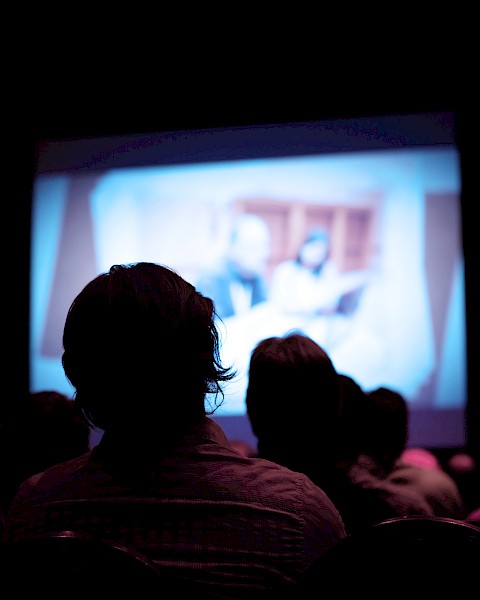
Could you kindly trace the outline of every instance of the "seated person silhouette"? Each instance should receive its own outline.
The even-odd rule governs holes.
[[[432,509],[417,492],[390,484],[370,473],[353,482],[349,477],[349,467],[354,464],[361,447],[363,433],[358,424],[357,408],[361,410],[363,391],[355,381],[338,373],[326,351],[311,338],[297,331],[284,336],[267,338],[258,343],[251,355],[246,396],[247,413],[258,444],[258,456],[274,461],[307,475],[332,498],[343,519],[348,533],[362,527],[387,518],[414,514],[433,515]]]
[[[0,494],[2,510],[6,513],[11,500],[20,484],[27,478],[57,463],[77,457],[89,451],[90,447],[90,430],[73,399],[55,390],[44,390],[29,393],[22,402],[18,402],[3,418],[0,437],[2,463]]]
[[[408,454],[403,454],[407,448],[409,433],[409,408],[404,396],[392,388],[378,387],[366,394],[364,409],[356,416],[365,433],[361,452],[350,471],[352,478],[357,479],[367,473],[376,475],[386,482],[419,493],[431,507],[435,516],[461,519],[465,518],[465,506],[459,489],[453,478],[439,465],[435,468],[425,468],[408,460]]]
[[[64,328],[62,362],[66,375],[75,389],[75,401],[90,424],[104,432],[99,442],[88,454],[52,467],[24,482],[13,499],[5,524],[4,541],[32,538],[38,533],[65,529],[130,546],[157,564],[219,598],[262,598],[283,585],[294,584],[313,561],[345,536],[344,525],[337,510],[325,492],[304,475],[263,459],[243,456],[232,447],[221,427],[210,416],[224,399],[222,385],[235,375],[231,368],[222,364],[213,302],[167,266],[142,262],[128,265],[115,265],[89,282],[70,305]]]

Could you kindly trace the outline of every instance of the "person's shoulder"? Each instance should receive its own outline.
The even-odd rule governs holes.
[[[435,482],[442,483],[447,486],[451,484],[456,485],[454,480],[442,467],[423,467],[419,465],[411,464],[399,461],[389,475],[387,479],[393,483],[399,483],[404,484],[412,481]]]
[[[27,478],[19,487],[19,491],[23,490],[26,494],[28,490],[36,491],[42,489],[49,490],[54,489],[58,482],[63,480],[67,477],[73,477],[76,472],[83,471],[91,455],[91,451],[89,451],[80,456],[51,466],[46,469]]]
[[[331,502],[326,492],[315,483],[306,475],[300,472],[294,471],[284,466],[260,457],[252,457],[250,464],[251,473],[248,475],[252,482],[255,480],[264,497],[273,501],[273,503],[280,503],[285,501],[304,506],[331,507]],[[252,477],[254,472],[256,475]]]
[[[365,497],[376,498],[382,503],[386,503],[398,514],[433,514],[423,496],[418,489],[418,482],[421,478],[421,473],[416,472],[417,467],[413,465],[399,465],[385,476],[379,476],[367,469],[362,469],[353,475],[349,472],[350,491]]]
[[[252,458],[263,471],[263,484],[262,489],[265,495],[264,501],[272,507],[285,513],[289,513],[297,519],[302,520],[305,531],[313,532],[319,530],[338,539],[345,535],[345,528],[343,519],[336,505],[326,491],[315,483],[306,475],[262,458]]]
[[[442,468],[431,468],[413,467],[415,470],[414,476],[417,483],[424,489],[428,489],[439,492],[447,493],[453,497],[460,497],[460,493],[457,484],[452,476]]]

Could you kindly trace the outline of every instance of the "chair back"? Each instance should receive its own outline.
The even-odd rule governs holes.
[[[135,596],[139,598],[147,597],[147,593],[157,597],[156,589],[164,594],[166,589],[191,593],[194,589],[193,584],[175,576],[168,569],[159,567],[148,558],[131,547],[81,535],[70,531],[59,531],[13,542],[5,542],[2,546],[2,576],[4,585],[9,584],[18,595],[33,593],[38,597],[42,591],[50,599],[99,597],[104,594],[108,597],[113,597],[117,594],[122,597],[129,591],[135,592]],[[195,590],[196,597],[203,597]]]
[[[461,597],[478,584],[478,570],[480,566],[480,528],[464,521],[439,517],[414,516],[389,519],[357,531],[343,539],[318,560],[306,574],[302,584],[302,598],[319,597],[321,591],[330,586],[336,595],[351,593],[358,595],[361,590],[370,598],[384,598],[392,592],[408,594],[425,593],[428,598],[437,593],[442,597],[446,589],[451,589]]]

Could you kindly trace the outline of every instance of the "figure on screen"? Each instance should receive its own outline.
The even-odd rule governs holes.
[[[365,283],[365,272],[357,273],[341,274],[337,266],[331,257],[331,243],[330,234],[327,229],[316,228],[309,233],[303,242],[295,258],[280,263],[273,272],[271,285],[270,298],[275,305],[287,313],[296,313],[306,317],[312,317],[320,315],[331,315],[337,312],[348,312],[352,307],[347,307],[347,295],[360,289]]]
[[[331,256],[332,241],[330,232],[325,228],[314,228],[308,233],[300,247],[295,258],[284,261],[277,265],[272,274],[269,297],[271,305],[276,311],[278,324],[283,321],[284,333],[294,328],[301,329],[330,352],[343,345],[350,335],[351,319],[354,315],[360,298],[371,277],[369,269],[342,272]]]
[[[82,455],[90,450],[90,429],[72,398],[55,390],[44,390],[29,393],[8,416],[4,416],[0,425],[0,459],[1,469],[0,503],[4,513],[8,511],[9,504],[17,489],[23,480],[55,464]]]
[[[253,214],[244,214],[238,218],[232,230],[227,254],[219,265],[203,273],[195,284],[197,289],[214,301],[216,312],[222,319],[245,313],[252,307],[266,301],[267,297],[266,268],[271,249],[270,233],[267,225],[261,217]]]

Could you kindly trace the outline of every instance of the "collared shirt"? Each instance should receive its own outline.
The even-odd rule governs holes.
[[[441,469],[427,469],[397,461],[393,469],[387,473],[372,457],[365,454],[361,454],[354,465],[349,468],[349,477],[352,483],[366,489],[375,490],[399,514],[394,516],[423,515],[462,519],[465,515],[463,503],[458,487],[451,477]]]
[[[440,467],[434,468],[423,468],[417,465],[409,464],[399,460],[393,469],[385,479],[387,482],[410,489],[414,489],[423,496],[432,508],[435,516],[459,519],[463,519],[466,513],[463,500],[457,484],[451,476]]]
[[[220,426],[207,416],[178,446],[166,453],[135,451],[126,439],[116,440],[106,434],[91,452],[79,458],[55,466],[23,483],[12,503],[6,520],[4,539],[20,539],[53,530],[68,529],[130,545],[159,563],[170,566],[174,571],[216,589],[219,598],[247,598],[250,591],[269,590],[280,582],[293,583],[316,558],[346,535],[343,522],[336,508],[326,494],[306,476],[266,460],[241,456],[232,448]]]

